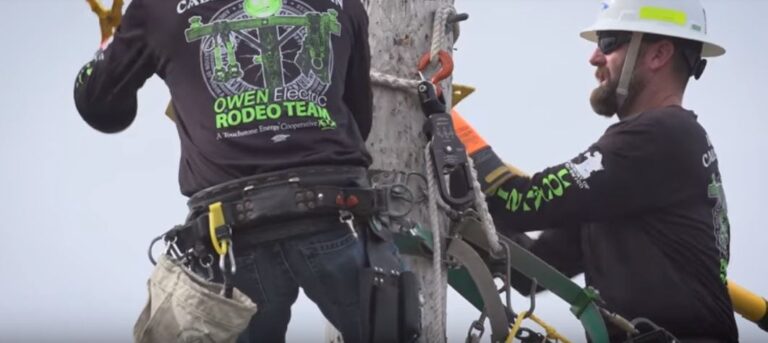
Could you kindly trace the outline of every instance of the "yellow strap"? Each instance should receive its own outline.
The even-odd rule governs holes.
[[[554,327],[549,325],[539,318],[532,314],[529,318],[545,329],[548,339],[553,339],[565,343],[571,343],[568,339],[559,334]]]
[[[547,339],[555,340],[559,342],[570,343],[570,341],[566,338],[557,332],[555,329],[533,314],[531,314],[528,318],[535,322],[545,330]],[[527,311],[522,311],[524,312],[519,313],[512,328],[507,336],[506,343],[511,343],[520,329],[522,322],[526,318]]]
[[[228,248],[228,241],[219,241],[216,234],[216,229],[221,226],[225,225],[225,221],[221,202],[217,202],[209,205],[209,230],[212,244],[214,248],[219,255],[226,255]]]
[[[90,6],[92,11],[96,14],[99,19],[99,23],[101,31],[101,43],[105,42],[113,35],[114,31],[120,23],[122,18],[122,14],[123,0],[113,0],[112,7],[108,10],[101,4],[99,0],[86,0]]]
[[[521,324],[526,315],[527,311],[522,311],[524,312],[519,313],[516,319],[515,320],[514,324],[509,333],[506,340],[506,343],[512,343],[513,339],[515,337],[521,326]]]

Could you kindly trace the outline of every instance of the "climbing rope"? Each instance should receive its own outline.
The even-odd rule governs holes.
[[[431,61],[434,61],[440,50],[445,50],[447,38],[446,28],[451,17],[456,15],[456,10],[452,5],[447,5],[436,10],[433,25],[429,56]],[[415,94],[417,85],[422,80],[405,78],[373,70],[370,73],[372,84],[395,89]],[[451,22],[454,42],[458,39],[460,32],[458,20],[452,23]]]
[[[478,174],[473,162],[472,158],[468,158],[468,161],[471,173],[473,184],[473,189],[475,193],[475,207],[480,217],[489,245],[493,252],[498,252],[502,249],[496,228],[486,202],[485,200],[486,196],[483,192],[479,181],[478,180]]]
[[[442,254],[442,250],[441,239],[445,236],[445,232],[441,228],[438,206],[444,209],[450,207],[444,203],[439,193],[436,178],[442,176],[436,176],[430,152],[431,150],[431,143],[427,143],[424,152],[427,173],[428,199],[428,206],[433,243],[432,256],[433,276],[435,281],[439,285],[447,284],[447,273],[444,269]],[[432,297],[428,303],[436,304],[436,313],[445,313],[446,288],[442,287],[436,287],[436,291],[432,293]]]
[[[379,72],[372,70],[370,73],[372,83],[376,85],[382,86],[395,89],[400,90],[411,93],[416,93],[417,86],[420,80],[412,79],[408,79],[402,78],[389,74]]]
[[[443,50],[446,46],[446,28],[448,24],[448,18],[453,15],[456,15],[456,9],[452,6],[448,5],[438,9],[435,13],[433,22],[433,26],[430,50],[430,60],[434,62],[436,57],[440,50]],[[458,23],[454,23],[454,44],[458,37]]]

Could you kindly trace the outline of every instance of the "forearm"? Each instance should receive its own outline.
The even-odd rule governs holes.
[[[108,73],[104,71],[103,59],[97,58],[83,66],[77,77],[74,92],[74,96],[76,107],[84,121],[96,130],[107,133],[112,133],[122,131],[130,125],[136,116],[137,106],[136,92],[124,91],[120,93],[119,88],[115,87],[119,83],[109,77]]]
[[[353,40],[350,53],[346,65],[346,72],[343,100],[353,117],[363,140],[367,140],[372,127],[373,105],[373,95],[370,76],[371,60],[369,41],[369,19],[366,11],[360,2],[352,2],[345,8],[353,19],[352,24]]]
[[[74,89],[74,101],[80,115],[94,129],[109,133],[121,131],[128,127],[135,118],[137,109],[137,92],[148,78],[154,74],[159,60],[149,47],[147,28],[145,24],[146,15],[143,0],[132,0],[110,43],[103,43],[92,61],[88,62],[80,71],[77,76]]]
[[[367,31],[358,33],[365,36],[359,40],[357,45],[358,49],[353,53],[349,63],[347,78],[345,89],[344,100],[351,112],[355,120],[361,135],[364,140],[369,136],[372,127],[373,105],[373,96],[370,75],[370,59],[369,46],[367,42]]]

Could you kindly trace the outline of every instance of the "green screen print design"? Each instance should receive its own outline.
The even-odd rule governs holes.
[[[285,117],[306,116],[315,118],[320,129],[331,129],[337,126],[326,108],[327,102],[325,95],[330,84],[334,61],[332,43],[332,36],[341,36],[341,27],[336,10],[331,9],[321,13],[298,0],[245,0],[228,5],[220,10],[206,23],[200,15],[189,18],[190,26],[184,31],[187,43],[200,42],[201,67],[207,87],[216,99],[214,109],[217,129],[229,128],[258,121],[275,121]],[[232,101],[243,97],[256,99],[241,106],[238,101]],[[268,107],[276,103],[281,107]]]

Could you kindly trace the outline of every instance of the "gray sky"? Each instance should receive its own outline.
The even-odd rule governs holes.
[[[117,135],[104,135],[89,128],[78,116],[71,97],[75,73],[92,56],[98,42],[98,25],[83,0],[3,0],[6,17],[0,26],[6,37],[0,61],[0,76],[5,82],[0,97],[5,120],[0,125],[0,187],[4,190],[0,210],[5,221],[0,240],[0,290],[5,295],[0,302],[0,341],[131,341],[131,328],[146,299],[145,282],[152,268],[145,256],[148,240],[184,219],[184,198],[179,194],[177,181],[178,141],[174,125],[162,115],[169,94],[161,80],[153,77],[139,93],[139,116],[129,129]],[[456,8],[471,15],[457,44],[455,81],[476,86],[479,91],[458,107],[506,160],[530,172],[567,160],[595,141],[611,121],[592,114],[587,98],[595,84],[592,67],[586,62],[595,46],[580,39],[577,33],[595,18],[599,0],[457,0]],[[768,130],[768,121],[757,108],[766,95],[768,36],[763,26],[768,0],[705,0],[712,38],[729,50],[724,57],[712,59],[701,81],[691,81],[684,105],[697,111],[716,148],[727,195],[732,229],[730,278],[764,296],[768,296],[765,249],[768,233],[761,218],[764,203],[760,196],[768,193],[762,172],[768,169],[768,142],[763,137]],[[547,294],[538,297],[537,313],[576,342],[583,340],[582,331],[565,303]],[[288,341],[304,341],[323,334],[324,321],[312,303],[302,297],[295,306]],[[449,342],[462,341],[468,327],[479,313],[450,293],[448,311]],[[768,340],[768,334],[737,316],[743,343]],[[516,297],[516,308],[527,308],[526,300]]]

